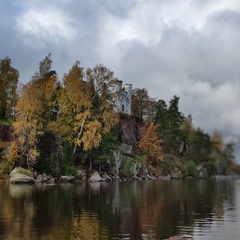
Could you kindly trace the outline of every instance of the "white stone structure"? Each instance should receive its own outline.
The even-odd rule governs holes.
[[[117,80],[111,84],[109,88],[109,89],[111,93],[112,99],[114,103],[114,109],[119,112],[131,115],[131,106],[132,88],[132,84],[125,84],[123,87],[123,82],[119,80]]]

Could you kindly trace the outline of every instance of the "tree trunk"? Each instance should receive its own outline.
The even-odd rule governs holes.
[[[83,120],[81,127],[76,140],[79,140],[82,134],[84,125],[86,120],[86,116]],[[73,154],[75,154],[77,146],[77,144],[75,143],[73,151]]]
[[[92,158],[90,156],[90,164],[89,169],[91,172],[92,168]]]

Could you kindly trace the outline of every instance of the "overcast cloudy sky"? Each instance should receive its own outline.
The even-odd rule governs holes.
[[[215,130],[221,131],[225,141],[235,141],[239,150],[240,148],[240,2],[236,0],[94,0],[1,0],[0,5],[0,59],[9,56],[12,60],[12,65],[20,71],[20,82],[27,82],[38,68],[39,62],[50,52],[52,53],[53,67],[58,73],[60,79],[67,73],[76,60],[80,60],[83,67],[92,67],[100,63],[115,72],[115,76],[127,83],[132,83],[134,88],[147,88],[150,97],[166,100],[167,104],[174,94],[180,96],[180,111],[187,115],[192,114],[194,127],[200,127],[210,134]],[[240,162],[240,150],[238,151],[238,162]]]

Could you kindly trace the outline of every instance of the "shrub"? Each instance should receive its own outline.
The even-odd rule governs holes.
[[[184,166],[185,170],[185,176],[189,176],[196,177],[197,175],[197,168],[195,162],[192,160],[190,160],[186,162]]]
[[[77,168],[76,167],[72,165],[68,165],[65,170],[64,173],[64,175],[69,176],[76,176],[77,172]]]
[[[13,167],[13,164],[12,163],[5,160],[2,160],[0,163],[0,174],[8,174],[12,171]]]
[[[131,158],[127,156],[123,156],[121,166],[121,170],[120,170],[123,175],[132,176],[136,173],[136,168],[134,159]]]

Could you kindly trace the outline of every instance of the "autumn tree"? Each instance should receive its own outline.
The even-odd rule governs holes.
[[[6,160],[14,166],[16,166],[18,163],[20,156],[20,150],[15,141],[13,141],[8,149],[6,156]]]
[[[117,125],[113,127],[112,127],[110,131],[102,136],[102,140],[98,147],[87,151],[85,156],[89,159],[94,159],[95,168],[97,165],[100,173],[102,169],[106,171],[106,169],[111,171],[111,168],[112,164],[115,164],[115,158],[113,152],[118,151],[121,143],[119,139],[120,131],[119,126]],[[90,171],[92,168],[92,166],[90,166]],[[91,160],[89,164],[92,164]]]
[[[14,112],[14,108],[16,104],[17,100],[17,89],[19,74],[18,70],[12,67],[11,64],[11,59],[7,57],[3,59],[0,59],[0,119],[8,120],[8,119],[13,117]]]
[[[153,112],[153,100],[149,98],[148,91],[144,88],[141,89],[137,88],[132,90],[132,114],[142,119],[150,118],[149,117],[149,113],[150,115],[152,110]],[[152,117],[151,115],[150,117]]]
[[[235,161],[235,157],[234,150],[235,152],[235,147],[234,143],[229,142],[231,143],[224,144],[222,137],[220,132],[215,130],[212,136],[211,137],[211,141],[213,146],[212,151],[212,156],[216,161],[216,172],[219,174],[229,174],[230,172],[230,170]]]
[[[44,135],[47,129],[48,122],[50,121],[51,117],[54,113],[52,111],[55,107],[54,105],[55,101],[54,97],[56,86],[56,75],[54,71],[50,72],[51,66],[51,59],[50,53],[39,65],[39,71],[34,74],[30,81],[26,84],[22,86],[21,93],[18,101],[16,107],[16,120],[13,124],[14,130],[17,136],[17,143],[21,150],[21,157],[22,159],[26,158],[29,167],[33,167],[39,154],[37,147],[39,137]]]
[[[21,158],[27,157],[26,158],[28,166],[33,166],[35,162],[38,155],[37,149],[36,147],[38,139],[38,136],[42,134],[43,128],[42,121],[43,111],[41,101],[41,93],[39,90],[39,83],[32,80],[28,83],[23,86],[22,89],[21,95],[16,106],[16,120],[13,124],[15,134],[17,135],[17,143],[21,150]]]
[[[96,66],[93,69],[89,68],[85,71],[80,65],[80,61],[77,61],[70,70],[69,73],[64,75],[63,82],[63,88],[60,95],[59,102],[59,111],[56,123],[56,131],[60,130],[59,133],[66,139],[74,144],[73,154],[75,153],[78,147],[82,147],[83,151],[88,151],[99,146],[104,135],[108,133],[113,126],[118,122],[118,117],[117,113],[113,111],[113,107],[108,90],[108,84],[114,80],[113,73],[105,67],[101,65]]]
[[[212,136],[211,137],[211,142],[213,143],[214,147],[220,151],[222,151],[223,147],[223,142],[222,138],[221,133],[215,130]]]
[[[151,123],[149,127],[147,129],[145,133],[142,137],[140,141],[138,146],[145,155],[146,153],[149,163],[150,163],[155,166],[156,166],[157,163],[163,159],[163,154],[161,144],[161,140],[160,140],[158,135],[156,126],[152,123]]]

